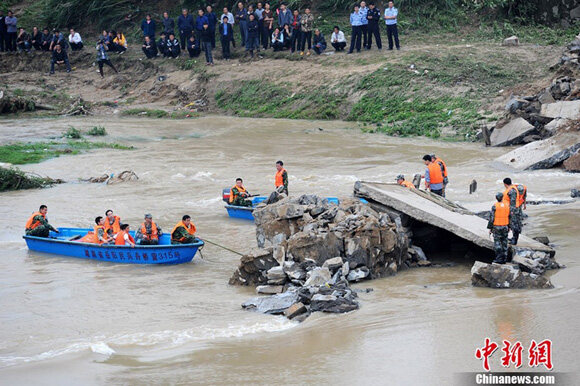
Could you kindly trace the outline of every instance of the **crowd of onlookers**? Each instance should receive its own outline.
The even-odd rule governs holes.
[[[143,36],[142,50],[147,58],[163,57],[174,58],[184,55],[197,58],[203,51],[207,65],[213,65],[213,53],[218,39],[221,44],[222,58],[229,61],[232,47],[236,47],[235,29],[239,37],[240,47],[245,49],[251,57],[263,50],[299,52],[300,55],[321,54],[327,49],[327,41],[320,29],[314,27],[315,19],[308,6],[302,13],[298,10],[290,10],[283,2],[274,11],[268,2],[257,2],[256,6],[239,1],[232,13],[226,6],[218,19],[210,4],[204,9],[199,9],[195,18],[185,8],[175,20],[166,11],[158,23],[148,13],[140,25]],[[55,65],[64,65],[70,73],[67,50],[77,51],[83,49],[83,41],[79,33],[70,27],[68,37],[57,29],[50,31],[46,28],[41,31],[35,26],[30,33],[18,25],[18,20],[10,10],[5,17],[0,10],[0,51],[13,51],[28,52],[33,49],[52,52],[51,74]],[[400,48],[397,27],[398,12],[391,0],[383,15],[373,2],[361,2],[353,6],[353,11],[350,15],[351,37],[349,53],[363,49],[371,50],[373,37],[378,50],[382,49],[380,22],[385,21],[389,43],[389,49]],[[107,65],[117,71],[109,58],[110,51],[122,54],[128,49],[127,39],[121,30],[103,31],[96,44],[99,72],[103,77],[103,65]],[[330,39],[330,44],[337,52],[346,50],[347,44],[344,32],[338,26],[334,26]]]

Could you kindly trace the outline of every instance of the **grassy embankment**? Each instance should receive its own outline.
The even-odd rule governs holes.
[[[18,165],[42,162],[42,161],[62,155],[75,155],[87,150],[108,148],[108,149],[131,150],[135,147],[122,145],[114,143],[100,142],[92,142],[83,138],[81,131],[71,126],[63,135],[61,140],[54,140],[43,142],[22,143],[20,142],[0,146],[0,162]],[[62,181],[27,173],[12,167],[8,168],[0,167],[0,191],[38,188],[51,186]],[[86,135],[97,136],[103,136],[107,135],[105,128],[101,126],[96,126],[86,131]]]

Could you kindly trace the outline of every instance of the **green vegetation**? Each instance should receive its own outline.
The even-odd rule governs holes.
[[[126,150],[134,149],[134,147],[112,143],[98,142],[91,142],[84,140],[69,140],[65,142],[52,141],[50,142],[24,143],[16,143],[0,146],[0,162],[10,163],[15,165],[20,164],[36,163],[65,154],[78,154],[85,150],[105,148],[113,149]]]
[[[95,126],[93,127],[87,131],[87,135],[96,136],[106,136],[107,134],[105,127],[101,126]]]
[[[73,139],[81,139],[82,137],[80,130],[79,130],[74,127],[70,126],[68,130],[62,134],[64,138]]]
[[[199,113],[189,111],[185,110],[172,112],[170,113],[164,110],[157,109],[136,108],[130,109],[124,111],[121,115],[132,116],[137,116],[151,118],[161,118],[182,119],[187,118],[198,117]]]
[[[229,111],[241,116],[253,116],[298,119],[336,119],[341,117],[341,105],[346,101],[346,94],[325,88],[310,89],[292,93],[288,85],[278,85],[262,80],[241,81],[235,90],[223,89],[217,92],[215,97],[219,108]]]
[[[37,176],[27,173],[15,168],[6,168],[0,167],[0,192],[13,190],[41,188],[54,185],[54,184],[62,182],[59,180],[54,180],[50,178]]]

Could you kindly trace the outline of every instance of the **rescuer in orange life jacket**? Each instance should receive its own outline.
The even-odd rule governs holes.
[[[425,188],[431,191],[431,192],[440,196],[444,196],[444,177],[441,165],[437,163],[432,159],[431,155],[426,155],[423,157],[424,163],[427,167],[425,174]]]
[[[507,262],[508,252],[508,235],[510,227],[510,207],[509,202],[504,201],[504,195],[501,191],[496,194],[496,202],[492,207],[490,213],[490,218],[487,227],[494,238],[494,249],[496,257],[493,262],[496,263],[503,264]]]
[[[406,181],[404,175],[401,174],[396,177],[396,179],[397,183],[402,186],[411,189],[415,189],[415,185],[412,183],[408,181]]]
[[[266,204],[270,204],[278,201],[280,194],[283,193],[288,197],[288,174],[283,165],[285,164],[280,160],[276,162],[276,167],[277,171],[275,175],[275,187],[276,187],[275,191],[271,193],[269,197],[266,201]]]
[[[159,239],[163,234],[161,229],[152,219],[152,214],[144,214],[144,221],[141,225],[137,230],[135,238],[138,245],[159,245]]]
[[[108,234],[109,236],[114,238],[120,231],[121,229],[120,230],[121,221],[119,217],[115,215],[111,209],[108,209],[105,213],[106,218],[105,219],[105,230]]]
[[[44,237],[49,237],[49,233],[51,230],[59,234],[59,231],[49,224],[46,217],[47,211],[47,205],[41,205],[38,212],[33,213],[26,223],[25,228],[25,234],[29,236]]]
[[[129,224],[121,224],[120,229],[120,231],[115,238],[115,245],[127,245],[133,247],[135,247],[135,241],[133,237],[129,234]]]
[[[182,217],[182,221],[178,222],[174,227],[171,232],[171,244],[187,244],[196,242],[198,240],[195,236],[196,228],[192,221],[190,215],[185,215]]]
[[[246,199],[250,195],[244,186],[242,178],[236,178],[236,185],[230,189],[229,204],[231,205],[248,207],[252,207],[252,201]]]

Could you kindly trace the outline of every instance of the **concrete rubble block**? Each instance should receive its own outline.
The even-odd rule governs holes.
[[[307,279],[304,285],[306,287],[312,286],[316,287],[318,286],[322,286],[331,281],[331,274],[330,270],[326,267],[317,267],[307,273]]]
[[[519,269],[518,265],[512,264],[487,264],[476,260],[471,270],[472,278],[472,285],[480,287],[526,289],[543,289],[554,288],[549,279],[543,276],[531,273],[524,272]]]
[[[262,285],[256,287],[256,292],[259,294],[269,294],[267,295],[274,294],[278,294],[283,292],[284,286],[280,285]]]
[[[342,267],[344,263],[341,257],[339,256],[326,260],[323,264],[323,268],[324,267],[328,268],[331,272],[335,272],[338,269]]]
[[[275,285],[284,284],[286,281],[286,275],[283,270],[283,266],[275,266],[268,270],[266,275],[268,280],[268,284]]]
[[[357,268],[353,270],[350,271],[347,276],[347,280],[351,282],[357,282],[366,278],[369,276],[369,270],[366,266],[361,268]]]
[[[566,126],[572,122],[568,119],[562,118],[557,118],[552,120],[544,126],[544,130],[546,130],[549,134],[553,135],[557,133],[558,129],[559,129]]]
[[[286,292],[265,297],[257,297],[250,299],[241,305],[245,309],[268,314],[283,314],[285,310],[298,301],[298,295],[297,291],[288,291]]]
[[[516,118],[504,126],[500,129],[496,128],[491,135],[491,146],[507,146],[522,143],[523,138],[532,133],[536,128],[523,118]]]
[[[284,315],[289,319],[291,320],[302,314],[304,314],[308,312],[307,308],[306,307],[303,303],[299,302],[297,302],[284,311]]]
[[[265,274],[266,271],[279,264],[274,259],[272,253],[272,248],[268,249],[254,249],[249,253],[241,257],[239,266],[230,279],[229,283],[232,285],[251,285],[266,284],[268,279]]]
[[[547,104],[556,102],[556,101],[552,95],[550,88],[549,86],[542,91],[538,94],[538,101],[542,104]]]
[[[304,214],[304,207],[300,205],[287,203],[289,204],[279,205],[277,209],[277,215],[278,219],[292,219],[302,217]]]
[[[580,136],[573,133],[561,133],[543,140],[530,143],[495,159],[495,161],[517,170],[533,170],[550,168],[564,161],[577,152],[580,147]]]
[[[315,294],[312,298],[310,306],[311,311],[318,311],[330,313],[344,313],[349,312],[355,310],[359,308],[359,304],[355,300],[337,296],[333,295]]]
[[[540,115],[545,117],[552,118],[561,118],[573,120],[580,118],[580,100],[573,101],[559,101],[554,103],[544,104],[542,105]]]
[[[305,269],[302,268],[301,265],[293,261],[285,261],[283,265],[283,270],[290,280],[305,280],[306,278],[306,273]]]

